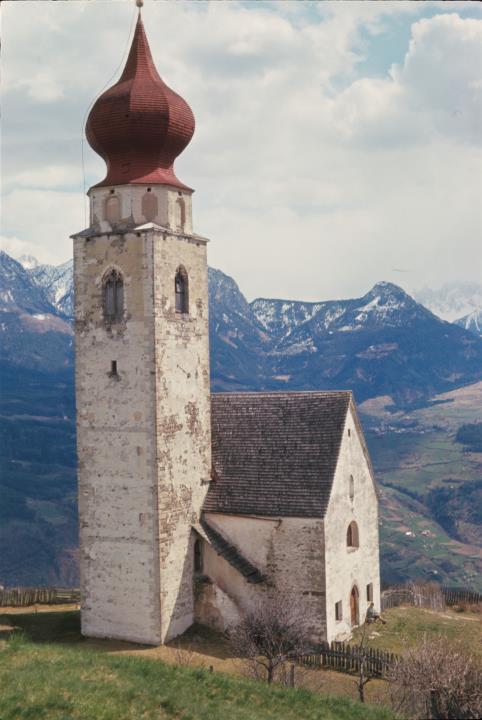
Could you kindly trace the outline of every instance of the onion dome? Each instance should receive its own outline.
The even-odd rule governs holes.
[[[172,167],[176,158],[185,148],[193,136],[195,124],[194,115],[186,102],[165,84],[158,74],[153,62],[140,13],[132,44],[124,71],[118,82],[102,94],[94,104],[87,119],[86,134],[89,144],[107,163],[107,176],[97,186],[128,184],[166,184],[185,189],[189,189],[178,180]]]

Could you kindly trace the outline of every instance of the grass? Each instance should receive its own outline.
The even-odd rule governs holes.
[[[368,705],[354,702],[356,692],[354,676],[329,670],[296,671],[298,689],[272,687],[241,677],[242,669],[223,636],[203,628],[194,628],[170,646],[152,647],[106,640],[87,640],[80,637],[79,610],[46,607],[37,612],[22,609],[0,613],[0,637],[5,637],[15,628],[10,640],[0,640],[0,720],[112,720],[163,719],[190,720],[262,720],[272,718],[283,720],[335,720],[394,719],[392,711],[380,706],[388,703],[387,682],[373,679],[366,687]],[[396,653],[418,644],[424,633],[434,636],[441,634],[449,640],[462,640],[469,649],[481,653],[482,625],[480,615],[453,612],[435,613],[410,607],[386,610],[387,625],[376,624],[370,628],[370,646]]]
[[[79,650],[93,650],[98,653],[141,657],[145,659],[193,667],[208,668],[212,666],[215,671],[238,676],[244,673],[242,662],[233,657],[232,649],[223,635],[204,627],[194,626],[182,636],[169,645],[154,647],[119,641],[81,638],[80,629],[80,613],[71,606],[39,606],[34,609],[26,608],[17,608],[0,611],[0,639],[3,631],[5,638],[14,628],[17,634],[37,643],[55,642]],[[305,668],[296,668],[296,686],[321,693],[334,695],[353,700],[358,698],[354,677],[350,675],[326,669],[316,670]],[[367,703],[378,705],[389,705],[389,700],[387,684],[383,681],[375,679],[368,685],[366,693]]]
[[[34,643],[14,634],[9,641],[3,641],[0,653],[0,717],[4,720],[150,720],[162,720],[257,720],[273,718],[288,720],[390,720],[395,717],[391,711],[354,702],[346,699],[316,694],[307,690],[272,687],[253,681],[199,668],[178,667],[143,657],[109,655],[78,647]]]
[[[473,613],[457,613],[451,610],[444,613],[439,613],[412,607],[397,607],[384,612],[383,616],[387,621],[386,625],[378,624],[371,626],[370,634],[376,633],[375,637],[369,640],[369,646],[374,648],[399,654],[405,650],[415,646],[420,642],[425,633],[429,638],[441,635],[448,641],[459,641],[463,643],[466,649],[482,656],[482,627],[481,616]],[[355,632],[352,643],[358,643],[360,636],[361,630]]]

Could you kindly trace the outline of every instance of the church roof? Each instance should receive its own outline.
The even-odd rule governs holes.
[[[185,189],[189,189],[179,181],[174,172],[173,163],[177,156],[183,151],[190,141],[194,132],[195,123],[194,116],[188,104],[164,83],[157,72],[152,58],[140,13],[124,71],[119,80],[96,100],[89,114],[86,126],[86,134],[89,144],[107,163],[107,174],[100,186],[138,183],[157,184],[166,184]]]
[[[346,416],[352,397],[350,392],[328,392],[216,393],[211,395],[213,476],[204,505],[204,511],[246,515],[308,517],[324,517],[327,508],[339,454]]]

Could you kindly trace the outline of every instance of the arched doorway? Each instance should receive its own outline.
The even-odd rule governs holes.
[[[359,623],[359,594],[358,589],[355,584],[351,590],[350,599],[351,624],[353,626],[360,624]]]

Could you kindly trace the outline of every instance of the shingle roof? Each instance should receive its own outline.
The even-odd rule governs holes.
[[[86,137],[92,148],[105,160],[107,167],[107,176],[95,186],[134,184],[165,184],[184,189],[190,189],[176,178],[173,165],[175,160],[189,143],[194,133],[195,121],[191,108],[181,97],[166,85],[157,72],[152,57],[142,20],[139,14],[130,50],[122,75],[116,83],[101,94],[92,107],[86,123]]]
[[[211,396],[213,476],[204,506],[204,511],[246,515],[309,517],[323,517],[327,508],[338,457],[346,417],[351,398],[351,392],[295,392],[251,393],[216,393]]]
[[[205,534],[215,551],[220,555],[246,578],[249,583],[257,584],[262,582],[266,579],[262,574],[250,561],[245,558],[235,546],[231,544],[202,517],[200,524]]]

